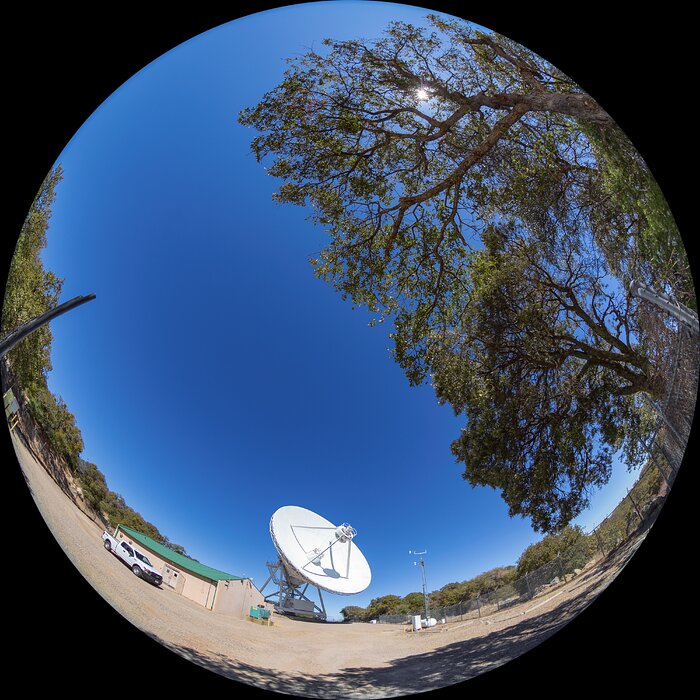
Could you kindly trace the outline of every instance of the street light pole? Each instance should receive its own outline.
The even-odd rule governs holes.
[[[94,299],[97,296],[93,293],[88,295],[75,297],[50,310],[39,316],[34,318],[18,327],[4,338],[0,340],[0,358],[8,352],[16,345],[27,336],[42,326],[46,324],[58,316],[76,307]]]
[[[693,333],[697,336],[700,332],[700,325],[697,313],[688,307],[674,300],[666,294],[655,291],[633,279],[629,286],[629,293],[636,297],[647,301],[655,305],[659,308],[672,315],[686,326]]]
[[[424,602],[424,608],[426,623],[426,625],[429,618],[429,605],[427,589],[427,583],[425,569],[425,564],[423,555],[427,553],[427,549],[421,552],[409,550],[409,553],[420,557],[419,563],[414,561],[414,565],[420,564],[422,577],[422,583]]]

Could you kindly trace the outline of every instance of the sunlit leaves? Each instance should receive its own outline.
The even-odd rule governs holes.
[[[513,515],[528,516],[537,529],[560,529],[587,505],[590,491],[608,480],[613,454],[620,449],[629,466],[639,464],[642,439],[651,429],[637,394],[659,395],[664,386],[663,340],[639,325],[634,303],[625,292],[631,276],[693,296],[682,249],[667,208],[643,162],[607,114],[568,77],[517,43],[456,20],[432,16],[429,31],[400,22],[390,24],[382,38],[373,42],[325,40],[321,49],[290,60],[284,80],[238,117],[242,124],[257,129],[251,149],[283,183],[273,198],[282,204],[311,205],[311,219],[328,233],[328,244],[312,261],[316,274],[354,304],[373,312],[372,326],[391,319],[392,354],[411,384],[432,383],[438,399],[464,418],[465,428],[451,446],[469,484],[498,488]]]
[[[57,305],[63,282],[51,272],[45,270],[40,256],[47,243],[46,236],[57,185],[63,177],[60,166],[47,176],[32,204],[22,227],[10,266],[2,311],[2,335],[6,334]],[[52,337],[50,327],[46,324],[28,336],[7,355],[13,370],[23,386],[42,381],[51,367],[50,350]]]

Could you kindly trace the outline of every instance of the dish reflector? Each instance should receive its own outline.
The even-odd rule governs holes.
[[[369,564],[353,540],[357,533],[347,522],[337,526],[314,512],[298,506],[284,506],[273,513],[270,523],[270,533],[281,560],[290,578],[310,583],[320,589],[342,595],[351,595],[365,590],[370,585],[371,575]]]

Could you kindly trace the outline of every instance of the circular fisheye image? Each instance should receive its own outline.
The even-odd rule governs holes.
[[[612,592],[623,569],[634,568],[676,488],[691,434],[700,370],[700,327],[691,265],[677,222],[646,160],[601,103],[547,58],[488,26],[436,10],[394,3],[343,0],[283,6],[247,15],[195,35],[141,68],[108,97],[61,149],[13,236],[0,325],[0,371],[11,455],[23,496],[51,533],[71,571],[67,577],[45,562],[36,592],[61,611],[59,621],[88,647],[79,676],[136,682],[145,692],[166,692],[162,663],[223,689],[319,698],[386,698],[473,686],[561,639]]]

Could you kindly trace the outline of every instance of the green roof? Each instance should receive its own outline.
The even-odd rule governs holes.
[[[222,580],[240,580],[246,578],[233,575],[202,564],[172,550],[144,534],[137,531],[129,527],[119,524],[116,530],[121,530],[130,537],[155,553],[162,558],[171,562],[180,568],[187,570],[205,578],[215,581]]]

